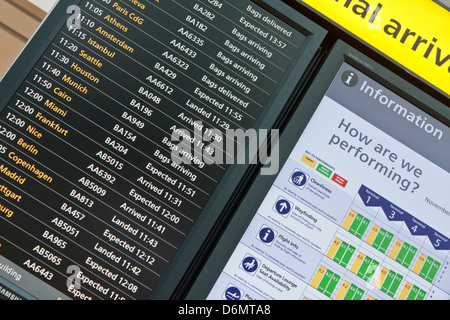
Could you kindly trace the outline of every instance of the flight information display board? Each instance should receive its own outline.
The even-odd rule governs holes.
[[[289,151],[287,159],[276,178],[270,184],[267,177],[258,177],[242,208],[238,209],[233,221],[192,289],[189,298],[206,298],[216,300],[299,300],[303,299],[364,300],[418,300],[431,299],[448,300],[450,296],[450,204],[448,194],[450,188],[449,169],[450,146],[449,109],[444,106],[438,120],[398,94],[400,90],[385,81],[394,77],[379,66],[375,67],[357,52],[344,46],[329,61],[316,83],[318,87],[323,87],[329,77],[336,75],[318,105],[306,127]],[[298,119],[294,117],[280,143],[289,143],[298,131]],[[437,109],[438,103],[432,100],[415,100],[422,108],[425,101]],[[298,110],[315,104],[306,98]],[[347,54],[345,62],[335,60],[340,52]],[[329,73],[338,65],[337,73]],[[406,92],[414,92],[411,85]]]
[[[0,286],[19,299],[148,299],[226,173],[228,165],[208,164],[197,154],[188,153],[181,143],[172,139],[172,135],[182,135],[185,129],[200,132],[201,136],[179,139],[201,149],[200,155],[209,153],[208,144],[218,138],[212,130],[245,129],[260,124],[270,106],[276,102],[269,129],[301,76],[300,62],[305,67],[315,50],[304,50],[310,35],[280,14],[269,13],[267,3],[249,1],[229,2],[218,0],[178,1],[144,1],[75,1],[79,12],[74,10],[26,76],[5,104],[0,117]],[[63,18],[55,15],[65,13],[62,1],[40,29]],[[175,151],[191,161],[190,165],[174,162],[170,156]],[[282,85],[290,90],[281,101],[279,96]]]

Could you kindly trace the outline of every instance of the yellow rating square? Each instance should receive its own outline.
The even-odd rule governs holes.
[[[315,168],[315,167],[317,163],[318,162],[312,159],[312,158],[305,154],[304,154],[301,159],[301,161],[308,165],[309,166],[313,168]]]

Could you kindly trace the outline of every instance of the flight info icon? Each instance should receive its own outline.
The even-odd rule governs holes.
[[[258,240],[269,246],[272,244],[277,234],[274,230],[265,225],[263,225],[259,231],[257,237]]]

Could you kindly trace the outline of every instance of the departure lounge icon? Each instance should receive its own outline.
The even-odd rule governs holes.
[[[252,256],[246,256],[243,260],[241,264],[242,268],[247,272],[251,274],[254,274],[257,269],[259,264],[258,263],[257,259]]]

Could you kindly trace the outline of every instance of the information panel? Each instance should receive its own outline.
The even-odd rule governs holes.
[[[180,139],[201,150],[200,155],[209,154],[208,144],[218,138],[212,130],[245,129],[255,125],[301,51],[306,35],[249,0],[228,2],[216,0],[180,1],[90,1],[82,0],[74,10],[68,24],[63,26],[6,105],[0,116],[0,284],[12,297],[30,299],[148,299],[226,172],[227,165],[208,164],[197,154],[188,153],[181,143],[172,139],[174,133],[180,138],[185,129],[200,132],[201,136]],[[171,156],[174,151],[191,161],[190,165],[174,162]]]
[[[449,162],[450,130],[448,126],[438,121],[381,84],[349,64],[344,63],[263,201],[209,294],[208,299],[222,300],[279,299],[390,300],[450,299],[450,241]]]

